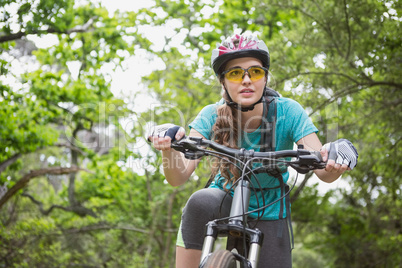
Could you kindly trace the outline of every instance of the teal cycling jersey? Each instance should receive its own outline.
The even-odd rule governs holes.
[[[295,143],[309,134],[319,132],[316,128],[301,105],[296,101],[286,98],[276,98],[277,106],[276,127],[275,138],[276,150],[289,150],[293,149]],[[254,210],[264,205],[281,198],[284,193],[281,186],[289,180],[289,173],[287,170],[282,174],[283,184],[276,178],[265,173],[261,173],[253,175],[251,181],[254,188],[262,188],[263,190],[257,191],[253,191],[250,200],[249,211]],[[217,109],[222,103],[222,102],[205,106],[190,125],[190,129],[194,129],[207,139],[213,139],[213,134],[212,128],[216,121],[217,117]],[[275,220],[286,217],[286,213],[285,198],[280,201],[275,203],[264,210],[262,215],[255,212],[250,214],[251,219],[259,217],[264,220]],[[261,127],[250,133],[242,131],[239,136],[241,137],[240,147],[249,150],[260,151],[261,137]],[[218,188],[224,190],[226,179],[218,173],[209,187],[212,188]],[[231,189],[231,184],[227,184],[226,188],[233,196],[233,189]]]

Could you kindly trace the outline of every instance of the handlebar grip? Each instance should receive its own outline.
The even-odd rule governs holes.
[[[176,140],[175,136],[178,131],[180,128],[180,126],[176,126],[169,128],[166,133],[165,136],[167,136],[171,138],[172,142]]]

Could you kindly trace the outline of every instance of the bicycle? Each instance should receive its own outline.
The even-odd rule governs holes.
[[[172,142],[172,148],[183,153],[186,158],[194,160],[208,155],[226,159],[241,169],[242,174],[238,180],[232,184],[238,186],[235,188],[229,217],[218,219],[211,221],[206,225],[205,236],[199,268],[232,268],[236,267],[247,268],[257,268],[261,246],[263,241],[263,233],[256,228],[250,228],[247,223],[247,215],[253,212],[262,210],[288,195],[295,185],[280,198],[269,204],[265,205],[254,211],[248,211],[250,195],[251,195],[250,180],[256,169],[273,168],[287,166],[294,168],[299,173],[304,174],[311,170],[325,168],[325,162],[323,162],[319,152],[310,152],[299,145],[298,150],[288,150],[269,152],[256,152],[252,150],[239,149],[235,149],[224,146],[213,141],[204,139],[197,137],[183,137],[181,140]],[[214,251],[214,246],[218,237],[226,237],[243,242],[238,244],[244,246],[237,253],[229,250],[222,250]],[[262,165],[254,169],[251,165],[256,162]],[[293,160],[281,159],[283,158],[296,158]]]

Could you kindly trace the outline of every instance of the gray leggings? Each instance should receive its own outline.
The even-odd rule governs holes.
[[[221,201],[225,196],[225,192],[218,189],[207,188],[198,191],[192,194],[187,203],[183,211],[182,219],[178,237],[178,246],[182,246],[188,249],[196,249],[201,250],[203,245],[205,225],[211,220],[224,217],[229,215],[230,207],[232,199],[230,195],[226,195],[220,214],[219,213]],[[260,229],[264,234],[264,240],[262,250],[260,256],[259,267],[291,267],[291,249],[289,233],[287,226],[287,219],[282,219],[271,221],[259,221],[256,227]],[[253,222],[251,226],[256,225]]]

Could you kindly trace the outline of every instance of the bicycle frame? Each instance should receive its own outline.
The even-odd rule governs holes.
[[[202,268],[206,265],[209,257],[213,252],[216,239],[220,236],[233,237],[247,241],[246,245],[248,248],[247,256],[243,256],[232,252],[233,256],[247,268],[257,268],[261,249],[263,241],[263,233],[258,229],[247,228],[247,216],[251,192],[249,185],[249,173],[243,173],[243,178],[239,181],[239,185],[235,189],[230,211],[230,215],[228,223],[219,223],[222,219],[213,220],[207,224],[201,258],[199,267]],[[295,157],[298,161],[287,161],[286,164],[292,167],[299,173],[304,174],[311,170],[326,167],[319,152],[311,152],[304,149],[302,145],[296,150],[287,150],[271,152],[256,152],[252,150],[238,149],[229,148],[212,141],[203,139],[196,137],[189,137],[173,143],[171,147],[178,151],[182,152],[186,158],[194,160],[206,155],[218,156],[214,152],[240,160],[246,168],[253,160],[261,160],[265,159],[269,160],[287,157]],[[206,147],[212,148],[215,151],[206,150]],[[252,167],[247,169],[251,171]]]
[[[213,251],[215,242],[218,236],[230,236],[238,238],[244,238],[245,235],[250,245],[247,259],[243,256],[238,254],[234,254],[237,259],[243,263],[247,263],[246,267],[257,268],[261,246],[263,241],[263,234],[260,230],[248,228],[244,218],[240,215],[244,214],[244,209],[247,209],[249,204],[250,194],[249,182],[243,179],[240,184],[235,190],[231,207],[229,223],[225,224],[214,221],[210,221],[206,226],[206,231],[201,258],[200,267],[203,267],[208,257]]]

